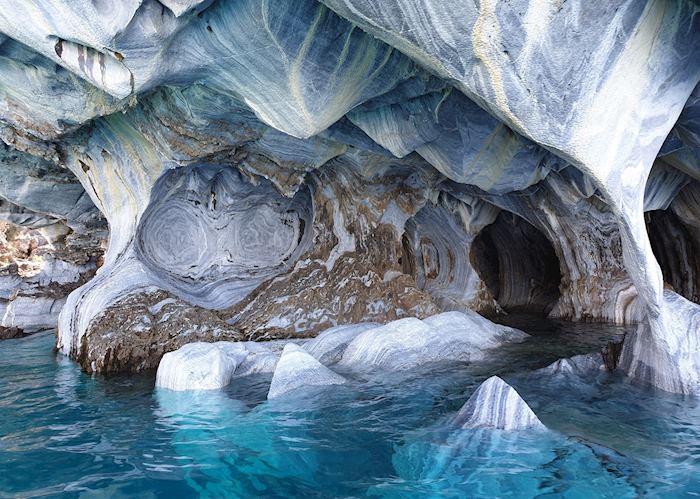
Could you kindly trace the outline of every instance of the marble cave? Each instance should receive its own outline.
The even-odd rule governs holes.
[[[695,0],[0,0],[0,388],[0,496],[211,497],[684,497],[700,493],[700,42],[700,2]]]

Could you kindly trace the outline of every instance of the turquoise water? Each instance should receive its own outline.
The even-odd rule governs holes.
[[[535,335],[525,343],[504,347],[490,362],[469,366],[446,366],[405,374],[377,374],[354,380],[350,386],[310,392],[300,399],[270,403],[265,400],[269,376],[238,380],[225,391],[194,394],[155,391],[153,375],[98,377],[84,376],[74,364],[53,352],[53,335],[47,334],[0,342],[0,496],[273,497],[429,497],[633,497],[644,496],[683,497],[700,493],[700,407],[698,400],[671,396],[630,384],[618,376],[599,373],[583,381],[553,382],[531,372],[560,357],[590,351],[623,332],[620,328],[522,321],[519,325]],[[549,434],[454,430],[448,422],[482,379],[496,372],[515,387],[551,430]]]

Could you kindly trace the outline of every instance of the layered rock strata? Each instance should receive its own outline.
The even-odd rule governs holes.
[[[310,336],[337,325],[427,317],[446,310],[493,312],[521,307],[560,318],[640,323],[638,333],[627,338],[620,364],[627,373],[668,391],[698,393],[697,273],[695,269],[700,158],[700,8],[695,1],[569,1],[557,6],[528,1],[388,0],[380,4],[366,0],[220,1],[33,2],[11,0],[0,14],[0,166],[0,220],[37,230],[53,245],[81,248],[86,257],[69,267],[52,263],[50,274],[32,282],[8,270],[15,292],[3,294],[7,311],[13,299],[50,293],[52,283],[75,286],[60,313],[58,347],[90,372],[154,369],[162,355],[192,341],[253,340]],[[105,231],[98,209],[110,227],[104,263],[93,277]],[[19,300],[10,329],[30,323]]]
[[[493,376],[482,383],[461,409],[455,418],[455,423],[463,428],[490,428],[509,431],[538,430],[546,430],[546,428],[527,404],[513,388],[497,376]]]

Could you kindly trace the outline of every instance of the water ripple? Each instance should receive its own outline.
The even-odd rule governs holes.
[[[697,399],[672,396],[630,384],[623,377],[606,375],[568,384],[533,378],[530,372],[560,357],[585,352],[620,334],[620,330],[597,325],[533,324],[523,326],[537,333],[530,341],[501,349],[498,355],[479,365],[434,367],[407,373],[344,374],[354,380],[349,386],[270,404],[265,399],[270,377],[241,378],[222,392],[180,393],[153,390],[153,375],[94,377],[83,375],[73,363],[53,353],[53,336],[44,334],[0,344],[0,496],[79,496],[87,493],[112,497],[272,496],[471,497],[563,495],[581,497],[683,496],[700,494],[700,403]],[[516,387],[552,432],[546,436],[456,430],[450,420],[481,380],[496,372]]]

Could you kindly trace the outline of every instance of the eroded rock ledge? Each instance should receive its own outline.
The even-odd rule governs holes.
[[[53,326],[60,308],[58,347],[90,372],[153,369],[163,354],[193,340],[290,338],[312,336],[331,326],[429,316],[445,310],[474,310],[485,314],[521,309],[567,319],[639,324],[639,333],[628,338],[619,364],[626,372],[666,390],[687,393],[700,391],[697,260],[700,164],[700,6],[694,1],[569,1],[557,6],[535,2],[371,0],[211,1],[140,0],[114,3],[10,2],[0,14],[0,171],[0,219],[42,235],[33,253],[46,261],[36,276],[20,275],[21,266],[4,265],[3,326],[13,332]],[[30,256],[13,237],[12,260]]]

